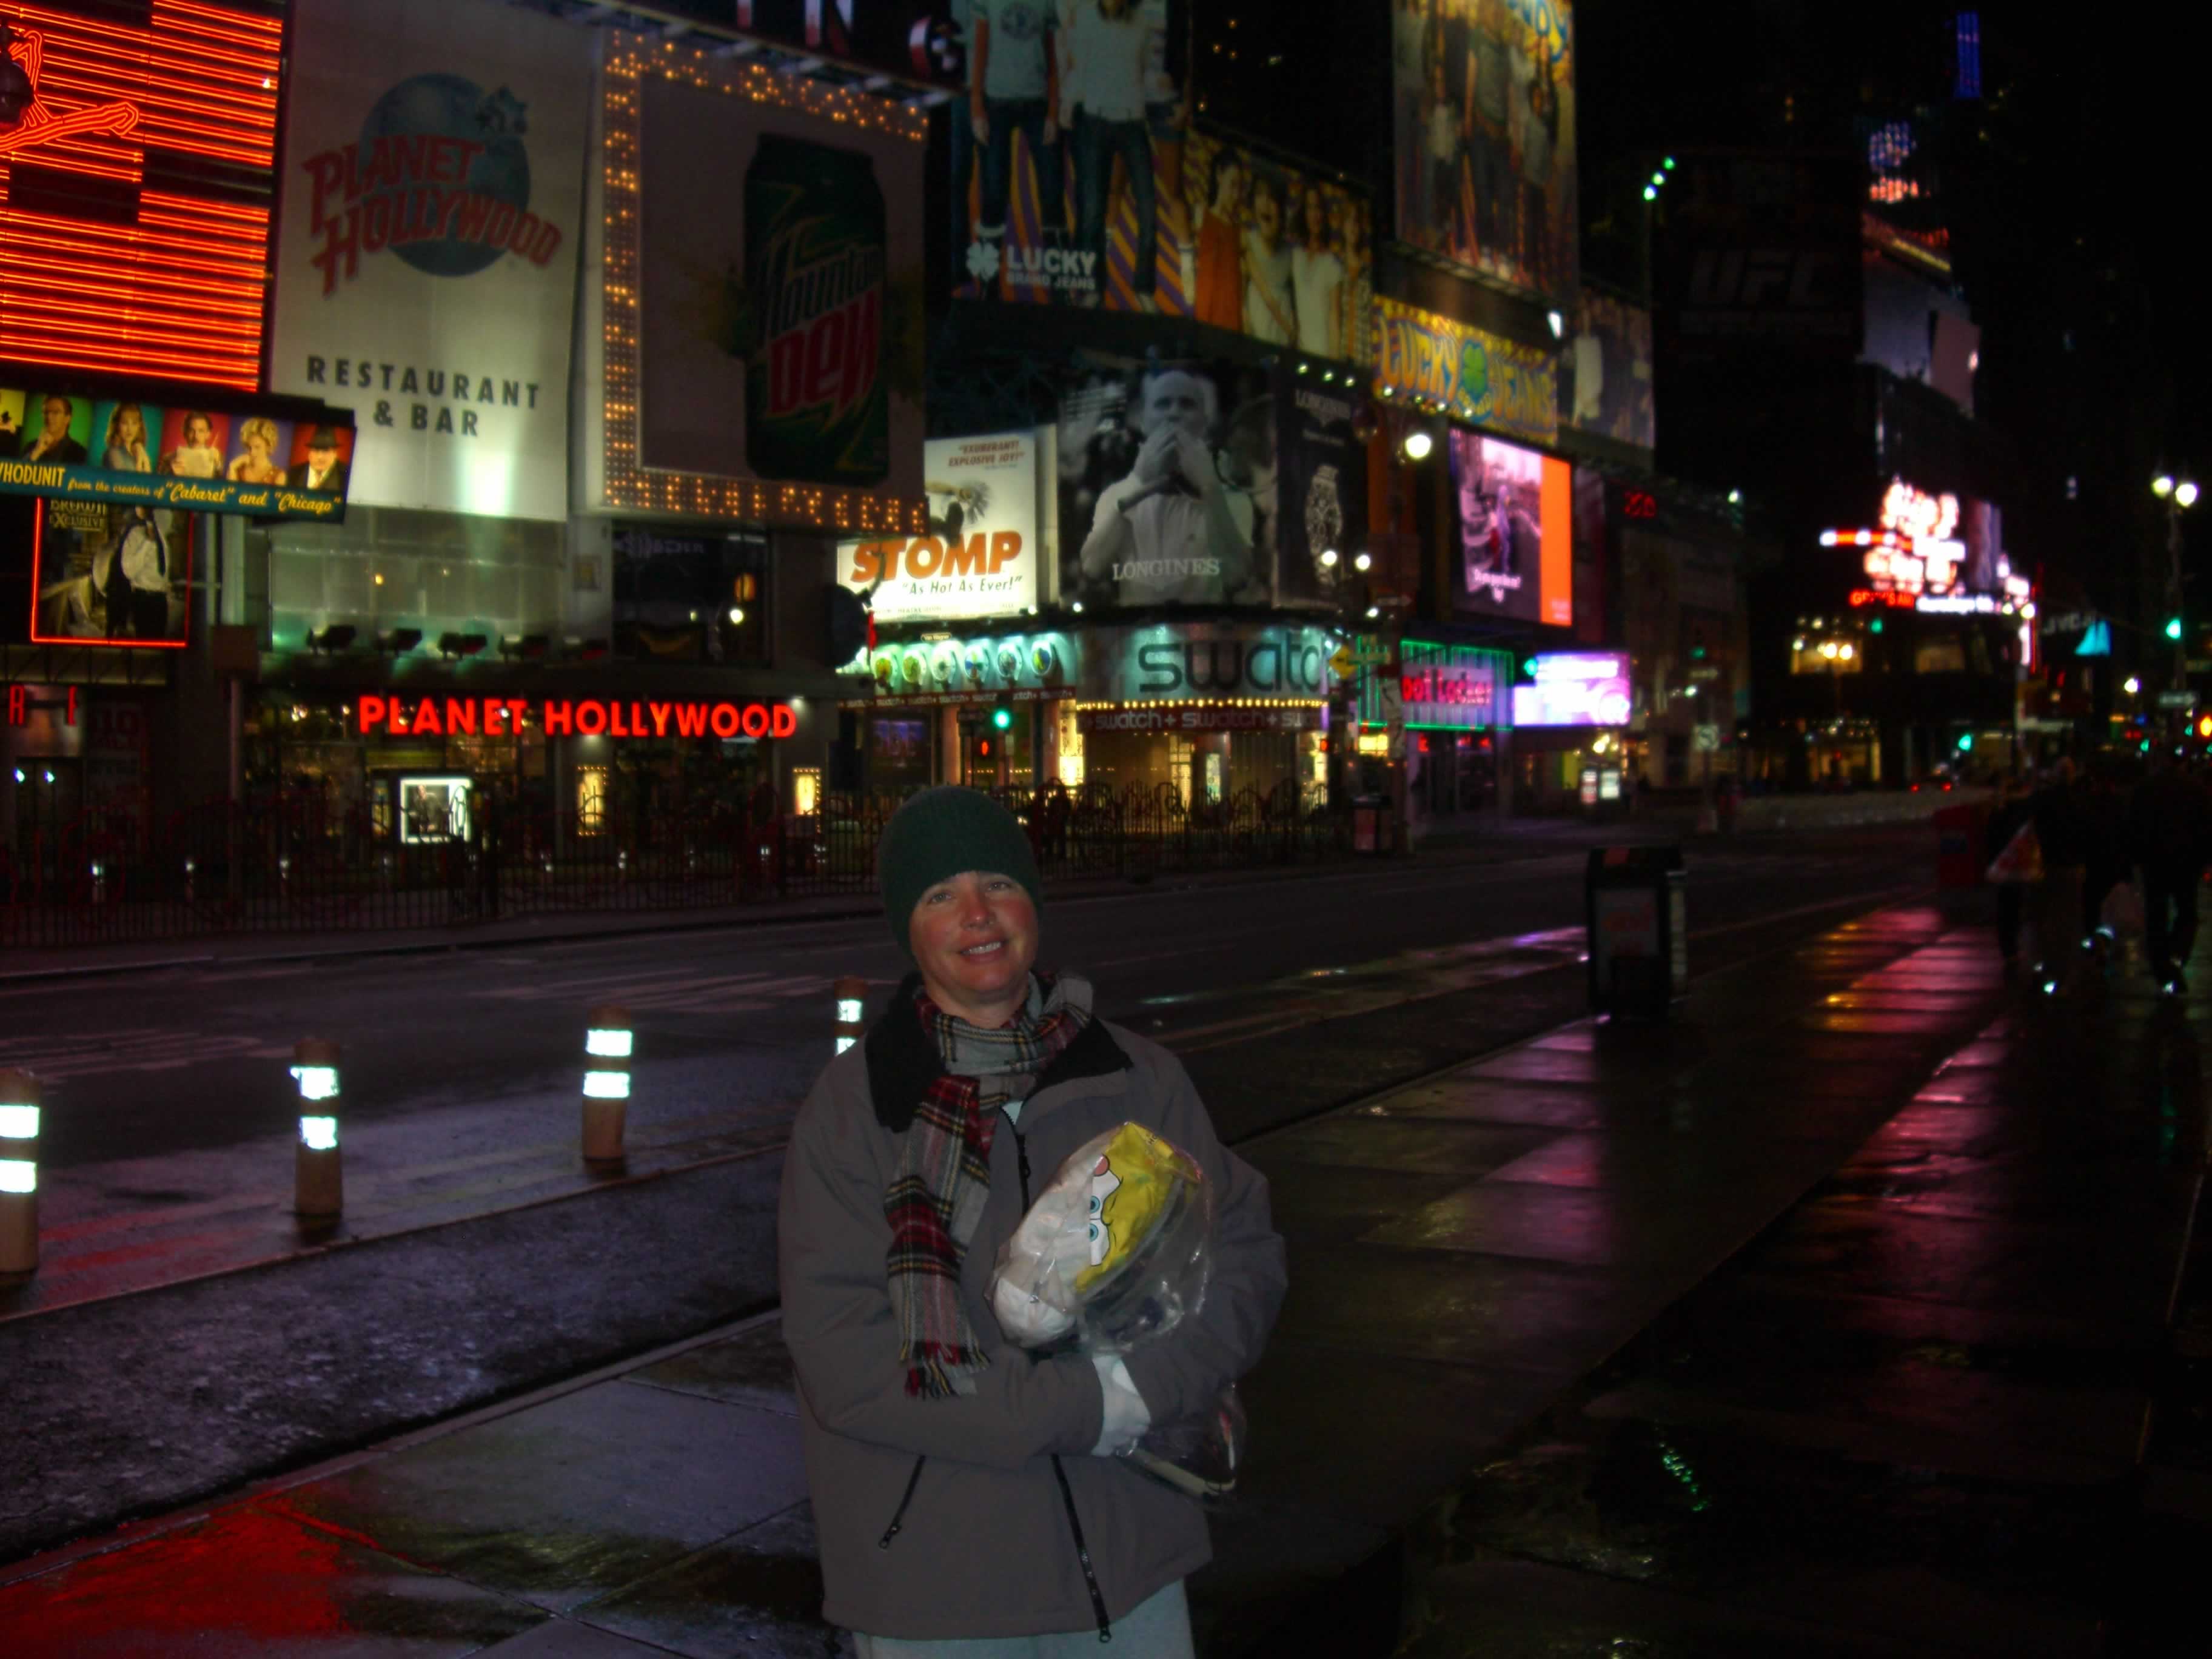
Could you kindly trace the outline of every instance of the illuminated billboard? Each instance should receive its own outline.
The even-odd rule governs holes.
[[[1504,339],[1468,324],[1382,297],[1375,305],[1376,350],[1373,362],[1378,383],[1386,393],[1439,405],[1452,417],[1540,443],[1553,441],[1559,421],[1557,379],[1551,352]]]
[[[291,399],[163,405],[108,391],[96,395],[67,382],[27,388],[0,386],[0,492],[109,504],[338,522],[343,519],[356,433],[348,419]]]
[[[1029,613],[1039,605],[1039,567],[1043,542],[1039,511],[1041,446],[1033,432],[1012,432],[969,438],[930,440],[925,449],[925,483],[930,506],[928,529],[923,536],[878,538],[840,544],[837,575],[842,584],[867,598],[877,621],[965,620]]]
[[[950,292],[957,300],[1064,305],[1193,320],[1319,357],[1349,362],[1367,357],[1372,325],[1371,209],[1365,193],[1205,130],[1163,119],[1176,95],[1164,80],[1148,79],[1132,43],[1164,27],[1164,11],[1138,6],[1111,20],[1093,5],[1080,7],[1060,36],[1063,98],[1079,110],[1072,131],[1047,143],[1041,123],[1023,121],[1021,100],[985,98],[980,131],[969,101],[951,109],[951,192],[960,229],[951,247]],[[1113,52],[1109,64],[1085,64],[1082,55]]]
[[[2003,548],[2001,509],[1993,502],[1950,493],[1926,491],[1900,478],[1893,478],[1881,500],[1878,527],[1824,530],[1820,539],[1824,547],[1860,549],[1865,586],[1853,589],[1850,602],[1856,607],[1908,608],[1940,614],[2008,614],[2029,603],[2033,591],[2031,579],[2014,573]]]
[[[590,39],[569,26],[482,0],[295,0],[298,34],[284,149],[287,210],[280,225],[270,384],[355,409],[362,441],[352,465],[352,498],[363,503],[554,521],[568,516],[568,386],[591,82]]]
[[[592,204],[606,240],[588,349],[604,358],[604,386],[586,411],[587,495],[605,507],[866,532],[922,532],[927,517],[922,487],[924,349],[922,189],[927,115],[853,87],[833,87],[748,62],[625,34],[614,37],[603,76],[604,141]]]
[[[285,31],[281,11],[164,1],[149,6],[25,6],[0,25],[0,59],[10,67],[11,95],[0,100],[0,176],[5,177],[6,207],[0,214],[0,359],[118,375],[132,374],[250,391],[260,389],[272,173]]]
[[[1543,653],[1532,659],[1534,684],[1515,685],[1512,695],[1513,723],[1516,727],[1617,726],[1627,723],[1633,709],[1629,659],[1620,653]]]
[[[1095,606],[1182,605],[1267,606],[1273,603],[1279,497],[1273,381],[1267,369],[1228,362],[1091,358],[1091,368],[1062,392],[1057,436],[1060,596]]]
[[[1463,0],[1449,5],[1397,3],[1392,8],[1397,225],[1406,242],[1570,306],[1578,286],[1578,243],[1574,82],[1577,60],[1571,0]]]
[[[1463,614],[1503,617],[1534,623],[1567,627],[1573,623],[1572,471],[1571,464],[1484,434],[1455,428],[1449,438],[1457,506],[1457,553],[1451,581],[1454,608]]]

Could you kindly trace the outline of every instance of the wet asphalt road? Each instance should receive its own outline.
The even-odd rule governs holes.
[[[0,1492],[36,1495],[0,1512],[0,1560],[25,1554],[134,1515],[154,1513],[690,1335],[773,1303],[777,1128],[828,1056],[830,977],[856,972],[887,988],[902,965],[878,920],[318,964],[204,967],[0,994],[0,1061],[62,1073],[47,1099],[52,1213],[79,1229],[209,1206],[290,1166],[289,1041],[312,1032],[344,1042],[349,1221],[356,1168],[447,1182],[440,1219],[477,1218],[425,1231],[398,1211],[382,1238],[293,1261],[0,1321],[0,1374],[9,1376],[12,1431],[0,1447]],[[1046,957],[1095,975],[1103,1011],[1162,1038],[1184,1056],[1227,1138],[1237,1140],[1556,1024],[1583,1012],[1580,854],[1460,868],[1418,864],[1050,904]],[[1741,961],[1928,886],[1928,834],[1923,829],[1749,840],[1691,857],[1692,969]],[[616,996],[635,1007],[640,1056],[634,1131],[660,1126],[680,1166],[684,1135],[745,1128],[763,1152],[553,1203],[514,1209],[514,1189],[476,1176],[518,1139],[551,1143],[571,1166],[583,1012]]]
[[[770,1111],[796,1104],[828,1054],[832,978],[860,974],[879,1000],[904,967],[880,921],[857,920],[322,963],[193,965],[125,978],[0,990],[0,1065],[23,1065],[49,1079],[42,1164],[53,1173],[130,1160],[142,1190],[184,1192],[221,1179],[225,1152],[288,1138],[294,1102],[286,1068],[294,1039],[319,1035],[343,1044],[346,1132],[380,1131],[386,1158],[449,1156],[456,1122],[509,1102],[533,1121],[574,1108],[586,1013],[602,1001],[630,1006],[638,1033],[635,1116]],[[1048,905],[1043,959],[1091,975],[1103,1012],[1170,1042],[1221,1096],[1213,1104],[1232,1138],[1393,1080],[1409,1061],[1403,1047],[1462,1054],[1511,1037],[1556,1006],[1566,1018],[1578,1008],[1530,994],[1576,974],[1536,972],[1579,956],[1583,857],[1576,852],[1489,866],[1402,864],[1255,883],[1151,890]],[[1689,885],[1695,971],[1757,947],[1764,918],[1813,927],[1834,913],[1798,914],[1838,900],[1887,898],[1927,884],[1928,831],[1915,828],[1759,839],[1690,852]],[[1361,1063],[1321,1083],[1280,1036],[1312,1014],[1365,1012],[1449,988],[1453,969],[1492,989],[1447,1025],[1389,1038],[1363,1031]],[[172,1183],[148,1175],[163,1158],[189,1171]],[[1280,1098],[1267,1107],[1241,1084]]]

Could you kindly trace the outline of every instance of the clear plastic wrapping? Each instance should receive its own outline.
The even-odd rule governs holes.
[[[1133,1121],[1087,1141],[1061,1165],[999,1253],[991,1287],[994,1312],[1008,1340],[1031,1350],[1067,1346],[1090,1353],[1123,1352],[1167,1333],[1202,1307],[1210,1276],[1214,1194],[1197,1162],[1175,1145]],[[1231,1385],[1209,1411],[1175,1423],[1156,1424],[1124,1455],[1139,1468],[1194,1497],[1219,1498],[1231,1490],[1243,1451],[1245,1417]]]

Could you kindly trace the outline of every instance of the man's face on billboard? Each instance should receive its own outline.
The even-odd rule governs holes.
[[[187,447],[199,448],[210,447],[212,441],[212,423],[204,416],[193,416],[186,422],[185,428],[185,440]]]
[[[319,473],[326,472],[336,461],[337,450],[334,445],[317,443],[311,445],[307,453],[310,466]]]
[[[45,433],[48,437],[58,439],[66,435],[72,417],[73,409],[70,400],[58,397],[51,397],[45,400],[43,410]]]
[[[1201,440],[1207,435],[1207,401],[1203,383],[1196,376],[1178,371],[1155,376],[1146,383],[1144,404],[1144,428],[1146,436],[1170,426]]]

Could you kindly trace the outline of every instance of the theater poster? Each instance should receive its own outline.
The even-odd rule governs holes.
[[[187,644],[192,531],[196,514],[137,504],[123,505],[63,499],[40,501],[34,505],[33,592],[31,634],[32,642],[94,646],[179,647]]]

